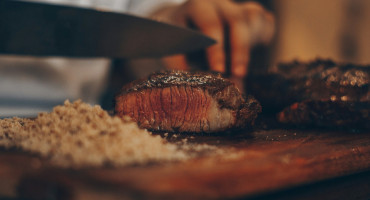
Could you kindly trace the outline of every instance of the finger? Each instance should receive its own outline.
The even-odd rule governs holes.
[[[149,14],[150,18],[156,21],[172,24],[174,24],[178,26],[181,26],[186,27],[186,22],[184,9],[180,9],[183,7],[181,6],[176,5],[168,4],[170,5],[165,5],[161,7],[162,8],[156,10],[152,13]]]
[[[267,44],[272,40],[275,30],[275,20],[273,14],[264,9],[263,6],[258,3],[254,2],[249,2],[244,4],[243,3],[242,9],[243,7],[243,13],[246,20],[250,29],[250,41],[254,43],[250,45],[254,45],[258,43]]]
[[[250,52],[249,37],[250,39],[249,33],[249,29],[244,22],[236,21],[236,22],[230,23],[230,35],[231,59],[231,71],[232,75],[240,77],[244,77],[247,73],[248,65],[250,57]]]
[[[266,10],[265,9],[260,3],[251,1],[250,2],[246,2],[241,4],[243,8],[244,7],[246,9],[248,9],[248,11],[253,12],[253,11],[257,12],[261,12]]]
[[[210,68],[212,70],[224,73],[226,71],[225,66],[224,38],[222,21],[215,7],[207,1],[189,1],[188,10],[190,20],[206,35],[216,40],[217,42],[216,44],[210,47],[206,50],[207,57]]]
[[[224,9],[219,9],[223,18],[227,23],[229,27],[230,54],[231,60],[231,74],[238,77],[244,77],[247,73],[247,68],[249,61],[250,55],[250,33],[248,24],[245,20],[243,11],[238,4],[232,3],[222,4]]]
[[[177,55],[169,56],[163,58],[163,60],[164,64],[167,69],[184,70],[188,70],[189,68],[188,64],[187,63],[185,55],[181,54]]]
[[[275,33],[275,19],[273,14],[267,11],[264,14],[264,19],[265,25],[263,27],[265,28],[261,31],[265,34],[262,35],[262,41],[265,45],[266,44],[270,43]]]

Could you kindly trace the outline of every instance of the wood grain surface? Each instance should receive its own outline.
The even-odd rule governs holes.
[[[298,194],[304,194],[307,199],[328,199],[336,197],[340,199],[344,195],[359,199],[366,199],[370,198],[369,172],[370,168],[370,135],[367,131],[361,133],[340,131],[296,130],[275,129],[275,130],[258,130],[251,133],[244,133],[209,135],[196,136],[192,135],[182,135],[173,140],[187,139],[189,143],[204,143],[216,146],[220,149],[234,148],[233,153],[222,153],[215,156],[202,156],[183,162],[155,163],[144,166],[130,166],[119,168],[106,167],[74,170],[70,169],[61,169],[53,166],[45,159],[16,150],[0,150],[0,196],[15,199],[24,197],[36,199],[221,199],[228,198],[259,199],[263,198],[278,199],[279,194],[282,199],[296,199]],[[341,185],[333,185],[340,181]]]

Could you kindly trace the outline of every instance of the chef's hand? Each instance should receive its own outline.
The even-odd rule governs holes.
[[[253,2],[236,3],[230,0],[189,0],[182,5],[164,7],[153,14],[153,18],[165,22],[185,26],[191,21],[200,31],[217,41],[218,43],[206,49],[206,53],[209,66],[211,70],[222,72],[226,71],[224,39],[228,39],[230,45],[231,71],[232,75],[243,77],[247,74],[250,52],[251,48],[257,44],[268,44],[272,39],[274,32],[274,16],[263,8],[260,4]],[[185,55],[176,55],[164,58],[165,63],[169,68],[184,69],[188,68],[185,57]],[[227,27],[229,38],[225,38],[225,27]]]

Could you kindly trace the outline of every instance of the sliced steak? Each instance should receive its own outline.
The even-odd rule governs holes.
[[[367,102],[336,101],[302,101],[304,102],[295,103],[290,106],[286,108],[278,114],[278,120],[283,123],[287,123],[292,124],[308,126],[333,127],[348,127],[360,129],[370,129],[370,104]]]
[[[261,110],[259,103],[252,97],[243,98],[240,92],[233,83],[226,79],[222,78],[220,74],[213,73],[195,72],[197,73],[178,71],[163,71],[151,75],[146,79],[135,81],[123,87],[121,93],[116,96],[116,100],[115,111],[117,115],[122,117],[128,115],[139,124],[140,127],[148,129],[152,131],[179,132],[217,132],[224,131],[228,129],[237,129],[250,127]]]
[[[278,112],[284,110],[278,117],[279,121],[286,123],[315,125],[328,127],[354,125],[354,120],[361,122],[368,119],[370,100],[370,66],[359,66],[351,64],[338,64],[330,60],[315,60],[317,61],[307,63],[295,61],[291,63],[280,64],[272,73],[255,75],[249,80],[250,91],[262,104],[265,111]],[[346,121],[344,119],[353,115],[353,118]]]

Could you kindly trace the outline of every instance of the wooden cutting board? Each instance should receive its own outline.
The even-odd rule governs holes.
[[[0,197],[35,197],[35,199],[49,198],[64,199],[208,199],[232,198],[255,199],[341,199],[345,198],[370,199],[370,132],[361,133],[338,131],[322,131],[312,130],[308,131],[275,129],[255,131],[251,133],[243,133],[195,136],[191,135],[182,135],[175,140],[187,138],[189,143],[204,143],[216,146],[221,149],[233,147],[237,152],[233,154],[222,154],[215,156],[201,156],[184,162],[166,163],[156,163],[144,166],[131,166],[119,168],[82,169],[78,170],[62,169],[54,167],[46,160],[15,150],[0,150]]]

